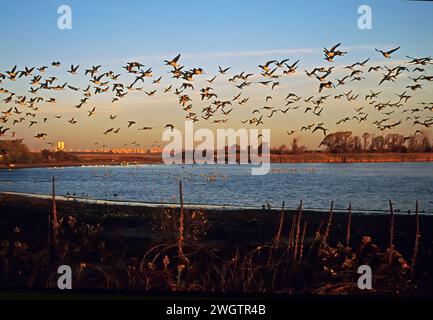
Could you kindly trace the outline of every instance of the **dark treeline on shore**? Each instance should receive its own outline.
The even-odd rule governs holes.
[[[372,153],[376,152],[380,153],[387,152],[401,153],[416,152],[433,152],[432,144],[429,138],[423,134],[418,133],[410,136],[406,136],[399,134],[391,133],[384,135],[377,135],[368,133],[364,133],[360,136],[353,135],[351,131],[339,131],[327,135],[320,144],[319,147],[326,147],[326,152],[333,153]],[[270,149],[272,154],[297,154],[309,151],[303,146],[299,146],[299,140],[295,138],[292,142],[291,149],[285,145]]]
[[[368,133],[364,133],[360,136],[353,135],[351,131],[339,131],[327,135],[322,141],[319,146],[320,150],[310,150],[300,144],[299,138],[294,138],[289,146],[285,145],[270,148],[271,155],[295,155],[297,157],[314,153],[319,155],[330,154],[357,154],[361,155],[390,153],[397,154],[425,154],[433,152],[433,148],[431,140],[421,132],[410,136],[406,136],[399,134],[391,133],[383,135],[377,135]],[[37,152],[33,152],[20,140],[0,140],[0,164],[14,164],[33,165],[55,163],[69,163],[82,162],[81,156],[76,154],[63,151],[54,151],[46,149]],[[260,155],[262,152],[262,145],[260,144],[257,151]],[[240,147],[236,145],[235,149],[238,154],[240,151]],[[321,163],[324,159],[318,158],[314,160]],[[111,158],[105,160],[109,162],[115,161]],[[226,147],[226,156],[228,153],[228,148]],[[119,159],[119,154],[115,156]],[[421,161],[431,161],[425,159]]]
[[[57,162],[70,161],[78,161],[78,158],[73,155],[67,153],[62,151],[52,151],[45,149],[39,152],[31,152],[27,146],[20,140],[0,140],[0,163],[13,163],[28,164]]]

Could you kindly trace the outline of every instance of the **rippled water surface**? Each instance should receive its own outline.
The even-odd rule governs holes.
[[[228,165],[183,166],[149,165],[118,167],[96,167],[38,168],[14,170],[0,170],[0,191],[42,194],[51,194],[51,177],[55,175],[57,182],[57,191],[58,195],[74,194],[78,197],[85,197],[99,199],[165,203],[173,203],[178,201],[178,180],[182,179],[184,187],[184,199],[185,203],[260,207],[268,202],[274,207],[280,207],[283,200],[288,207],[296,207],[302,198],[305,208],[328,208],[332,199],[336,208],[344,209],[350,201],[355,210],[387,210],[389,198],[393,201],[397,210],[405,211],[414,209],[416,200],[420,200],[420,207],[422,211],[433,213],[433,163],[380,163],[326,164],[272,164],[270,173],[262,176],[252,176],[250,166]]]

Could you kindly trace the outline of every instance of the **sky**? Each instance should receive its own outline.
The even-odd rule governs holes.
[[[62,61],[62,68],[48,70],[46,75],[59,77],[57,84],[67,83],[80,88],[87,88],[89,77],[83,74],[84,69],[94,65],[102,64],[101,70],[122,73],[121,79],[126,85],[135,79],[121,68],[129,61],[138,61],[154,70],[154,78],[163,75],[160,85],[152,85],[150,78],[143,85],[145,91],[157,90],[157,95],[149,97],[143,92],[132,92],[119,102],[111,103],[111,95],[93,97],[80,111],[74,107],[82,97],[81,93],[66,91],[45,93],[43,97],[56,97],[57,104],[42,103],[37,113],[37,124],[28,129],[27,121],[14,126],[16,137],[24,137],[26,144],[35,149],[45,148],[47,141],[65,140],[67,148],[78,149],[94,148],[95,144],[116,147],[130,146],[132,141],[138,141],[144,148],[160,141],[164,125],[169,122],[182,129],[185,114],[174,95],[162,95],[162,89],[172,83],[181,84],[170,79],[169,69],[162,61],[181,53],[180,63],[188,68],[201,67],[206,73],[194,80],[195,91],[208,85],[205,80],[217,75],[217,79],[212,86],[222,99],[230,99],[240,91],[226,80],[240,71],[259,73],[258,65],[272,59],[290,58],[289,63],[300,59],[299,68],[296,74],[280,81],[281,85],[274,91],[257,84],[244,90],[243,97],[251,97],[247,106],[234,105],[229,121],[221,127],[240,128],[242,120],[246,120],[254,109],[267,106],[285,109],[284,98],[288,92],[294,92],[303,97],[320,96],[317,90],[317,80],[307,78],[302,70],[322,66],[335,66],[334,79],[348,73],[342,69],[345,65],[370,58],[369,65],[382,64],[393,66],[409,61],[405,56],[422,57],[433,55],[433,2],[392,0],[362,1],[343,0],[339,1],[169,1],[64,1],[30,1],[2,1],[0,25],[3,35],[0,50],[0,74],[17,65],[19,71],[26,66],[50,65],[51,61]],[[268,119],[265,111],[263,128],[271,128],[271,145],[289,144],[294,137],[310,148],[317,148],[324,134],[301,134],[300,129],[304,124],[324,122],[331,131],[352,130],[356,135],[365,132],[378,132],[371,123],[382,115],[371,109],[369,122],[360,124],[352,122],[336,127],[336,121],[343,117],[356,115],[354,108],[365,105],[363,97],[371,89],[377,91],[381,73],[369,74],[365,81],[350,84],[343,90],[335,90],[321,94],[336,94],[353,89],[360,93],[360,102],[330,101],[320,118],[303,111],[308,104],[302,104],[300,109]],[[72,30],[61,30],[56,26],[59,15],[56,11],[60,5],[69,5],[72,10]],[[357,12],[359,5],[369,5],[372,10],[372,30],[360,30],[357,25],[359,16]],[[384,91],[382,101],[395,98],[395,94],[403,92],[410,79],[400,79],[398,84],[386,83],[378,90]],[[29,95],[29,78],[10,83],[7,79],[0,86],[19,95]],[[324,61],[322,49],[341,42],[341,50],[349,52],[332,63]],[[419,101],[433,101],[432,92],[433,83],[424,83],[424,89],[411,94]],[[374,48],[388,50],[397,46],[402,46],[390,60],[384,59]],[[199,113],[209,102],[201,102],[198,94],[193,92],[193,112]],[[395,132],[405,134],[413,133],[413,125],[409,121],[396,128]],[[74,77],[66,72],[70,64],[80,65],[80,74]],[[118,135],[101,135],[109,127],[122,127]],[[200,120],[195,126],[215,129],[221,126]],[[218,75],[218,65],[231,68],[227,75]],[[46,140],[34,139],[34,135],[40,132],[48,133]],[[150,131],[137,131],[139,126],[151,126],[156,128]],[[137,121],[137,128],[126,128],[128,120]],[[109,123],[108,114],[117,114],[116,122]],[[11,107],[0,100],[0,112]],[[96,107],[96,114],[89,118],[86,111]],[[66,120],[74,117],[78,124],[70,125]],[[433,75],[432,67],[426,67],[426,74]],[[269,102],[265,102],[265,97],[271,94],[274,98]],[[62,120],[54,119],[53,115],[62,115]],[[288,130],[297,132],[291,136],[286,135]],[[49,118],[45,124],[40,120],[45,117]],[[3,100],[7,95],[0,93]]]

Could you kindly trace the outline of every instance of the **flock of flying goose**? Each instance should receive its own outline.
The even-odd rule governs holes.
[[[300,72],[300,60],[271,60],[259,65],[259,73],[231,73],[231,66],[219,67],[215,74],[208,76],[201,67],[187,68],[180,63],[181,54],[163,62],[172,81],[170,85],[163,87],[161,80],[168,76],[155,76],[151,68],[139,62],[127,62],[123,68],[127,75],[103,69],[101,65],[83,69],[78,65],[71,65],[66,71],[71,75],[83,73],[89,82],[82,88],[71,83],[62,81],[55,76],[45,76],[48,69],[62,69],[62,63],[58,61],[51,62],[51,66],[27,67],[20,69],[15,65],[8,70],[0,73],[0,136],[19,137],[20,127],[24,125],[34,128],[34,138],[47,141],[47,127],[51,121],[64,121],[65,126],[75,126],[79,121],[77,115],[66,118],[61,114],[48,115],[40,110],[41,104],[53,106],[54,113],[59,102],[51,94],[56,91],[72,91],[81,96],[74,108],[88,117],[104,117],[109,125],[99,134],[106,135],[118,134],[120,130],[153,130],[153,126],[139,125],[137,119],[131,119],[119,124],[116,112],[98,115],[98,111],[91,99],[100,95],[108,96],[112,104],[118,104],[126,100],[130,92],[143,92],[143,97],[150,98],[159,94],[165,95],[172,94],[188,119],[194,122],[201,121],[218,125],[226,123],[234,110],[250,113],[247,119],[240,121],[244,125],[258,126],[264,124],[266,120],[276,115],[283,115],[301,108],[306,118],[310,115],[315,119],[323,115],[331,101],[345,99],[351,107],[341,111],[353,113],[335,121],[336,126],[351,121],[358,123],[369,121],[380,131],[394,128],[410,120],[416,129],[433,126],[433,101],[414,101],[418,91],[425,90],[428,83],[433,81],[433,76],[428,74],[427,67],[433,63],[432,57],[423,57],[417,58],[406,56],[407,60],[400,63],[378,64],[369,64],[370,58],[343,67],[335,66],[334,61],[348,53],[339,49],[340,43],[323,50],[327,66],[322,66]],[[318,94],[307,97],[293,92],[282,92],[280,88],[283,81],[298,73],[306,76],[316,82]],[[362,81],[371,73],[377,73],[380,77],[376,89],[363,96],[355,88],[345,89],[347,85]],[[298,132],[321,132],[326,136],[329,130],[323,122],[315,121],[300,126],[299,130],[287,130],[288,136]],[[253,106],[247,93],[246,87],[261,87],[267,90],[261,107]],[[232,97],[223,97],[216,93],[212,85],[218,78],[237,92]],[[23,79],[29,84],[24,95],[6,88],[19,79]],[[385,83],[389,83],[396,88],[393,99],[382,99],[384,90],[378,89]],[[389,60],[399,47],[387,51],[376,49],[375,54]],[[369,108],[377,110],[381,118],[374,121],[370,120],[367,112]],[[193,108],[193,98],[194,92],[201,103],[206,103],[205,107]],[[400,78],[405,78],[410,84],[399,87]],[[173,123],[165,123],[161,127],[173,129]],[[342,78],[335,75],[336,69],[345,74]],[[276,101],[275,92],[286,98]],[[204,83],[199,89],[195,83]],[[131,81],[120,80],[127,76]],[[134,140],[133,145],[138,145]]]

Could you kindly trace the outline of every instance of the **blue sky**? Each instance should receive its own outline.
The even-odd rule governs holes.
[[[343,64],[370,57],[379,61],[384,60],[373,51],[375,46],[386,50],[398,45],[403,48],[395,55],[395,59],[405,59],[404,55],[417,56],[433,55],[433,2],[393,0],[361,1],[342,0],[338,1],[256,1],[170,1],[86,1],[82,0],[66,1],[37,0],[33,1],[2,1],[0,27],[3,32],[0,54],[0,73],[15,65],[47,65],[54,60],[60,60],[64,65],[79,64],[85,67],[94,64],[102,64],[107,68],[120,71],[126,61],[138,60],[162,73],[168,71],[162,67],[163,58],[170,58],[179,53],[183,54],[182,62],[190,66],[202,66],[209,77],[216,73],[217,65],[232,66],[233,71],[249,70],[257,73],[257,65],[269,59],[290,57],[292,61],[301,59],[302,69],[325,64],[321,50],[341,41],[350,54],[342,59]],[[57,25],[57,7],[64,4],[72,6],[73,30],[58,30]],[[362,4],[370,5],[373,15],[373,29],[364,31],[357,28],[358,8]],[[137,109],[126,109],[125,119],[137,116]],[[73,132],[68,137],[73,147],[89,147],[73,140]],[[159,117],[152,111],[142,121]],[[101,102],[101,108],[109,114],[111,107]],[[288,127],[282,122],[276,125],[284,133]],[[139,104],[138,100],[130,100],[129,105]],[[156,133],[150,139],[157,139],[161,133]],[[119,137],[116,146],[122,144]],[[277,142],[286,142],[278,137]],[[311,143],[316,145],[318,137]],[[90,123],[86,130],[92,130]],[[103,127],[102,121],[97,131]],[[64,138],[58,134],[55,138]]]
[[[10,1],[2,3],[2,17],[0,27],[5,30],[6,50],[1,50],[0,57],[3,64],[18,61],[29,64],[28,60],[43,61],[50,59],[76,60],[119,59],[137,56],[148,56],[181,53],[196,53],[250,51],[291,48],[319,48],[341,41],[347,46],[391,44],[400,44],[412,55],[429,53],[433,45],[433,3],[395,0],[357,1],[344,0],[336,1],[224,1],[134,1],[63,1]],[[73,29],[65,31],[57,30],[57,7],[63,4],[69,4],[73,11]],[[371,5],[373,15],[373,30],[362,31],[357,28],[357,8],[363,4]]]

